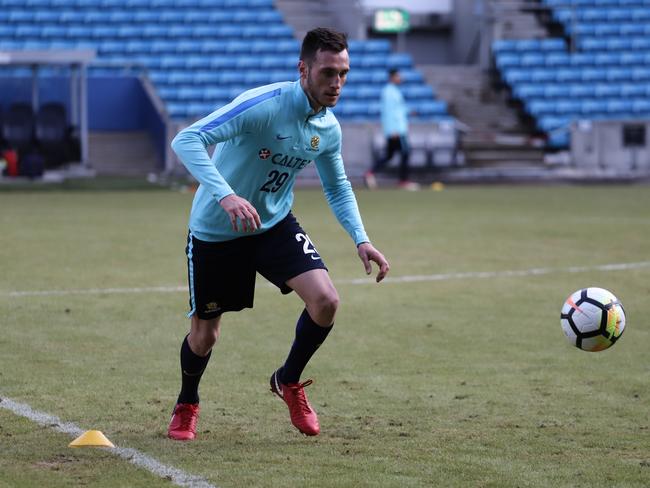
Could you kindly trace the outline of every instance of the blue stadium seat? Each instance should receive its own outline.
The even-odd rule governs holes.
[[[35,11],[30,11],[20,10],[18,11],[13,11],[9,12],[7,16],[6,21],[14,23],[23,22],[30,22],[35,20]]]
[[[582,102],[580,100],[570,99],[558,99],[552,101],[553,107],[552,113],[562,115],[566,115],[579,114],[581,111],[581,106]]]
[[[520,65],[521,57],[519,53],[513,52],[504,51],[500,53],[496,53],[495,59],[495,63],[498,68],[502,70],[511,67],[519,67]]]
[[[492,45],[492,51],[497,54],[502,53],[545,52],[566,51],[567,47],[563,39],[555,38],[549,39],[536,39],[520,40],[502,39],[495,41]]]
[[[387,66],[391,68],[396,68],[401,70],[410,68],[412,65],[412,59],[410,54],[406,53],[396,53],[387,55]]]
[[[646,65],[650,64],[650,53],[636,52],[623,52],[619,53],[605,53],[619,59],[619,64],[626,65]]]
[[[570,143],[570,133],[568,129],[562,129],[564,130],[559,130],[549,133],[548,138],[548,146],[556,148],[562,148],[568,146]]]
[[[639,99],[634,99],[632,102],[632,112],[636,115],[640,115],[646,117],[650,114],[650,101],[646,98]]]
[[[232,94],[230,89],[226,87],[202,87],[201,90],[203,98],[207,100],[222,100],[226,99],[230,100],[234,98],[244,91],[242,88],[238,93]]]
[[[144,24],[152,24],[164,22],[163,18],[166,11],[152,10],[147,9],[145,10],[139,9],[137,10],[110,10],[109,12],[114,22]],[[126,13],[131,19],[123,19]]]
[[[141,54],[163,52],[169,52],[165,50],[160,50],[162,46],[149,42],[142,40],[134,40],[132,39],[127,41],[114,41],[116,44],[120,44],[124,47],[122,52],[132,54],[136,53]]]
[[[593,86],[593,96],[600,98],[607,98],[611,97],[622,96],[622,85],[610,83],[597,82]]]
[[[554,98],[563,96],[567,96],[573,99],[586,98],[591,97],[595,95],[595,83],[572,83],[564,86],[565,89],[563,94],[561,93],[556,93],[552,94],[548,92],[546,93],[550,98]],[[562,89],[562,84],[557,87]]]
[[[601,115],[606,113],[606,101],[598,99],[583,99],[579,101],[580,103],[580,108],[579,113],[586,118],[593,116]]]
[[[524,100],[526,99],[537,98],[545,96],[544,91],[545,85],[541,84],[525,83],[521,83],[512,87],[513,95],[517,98]]]
[[[390,43],[388,40],[380,39],[382,40],[369,40],[365,41],[349,40],[349,49],[351,53],[362,53],[389,54],[391,50]]]
[[[433,99],[435,96],[433,89],[430,85],[422,85],[418,84],[418,85],[409,86],[405,86],[401,89],[406,99],[418,98]]]
[[[631,79],[637,81],[641,81],[650,80],[650,66],[644,66],[642,67],[636,67],[632,68]]]
[[[624,83],[619,86],[619,91],[618,95],[624,98],[644,97],[648,97],[650,93],[650,83],[647,82],[643,83]]]
[[[411,106],[410,108],[417,113],[424,116],[433,115],[443,115],[447,113],[447,106],[446,102],[442,101],[420,101],[416,104]]]
[[[545,57],[544,61],[545,65],[549,67],[566,66],[570,64],[571,57],[569,53],[565,52],[558,51],[554,52],[548,53]]]
[[[10,24],[0,24],[0,38],[6,39],[10,39],[14,38],[15,30],[15,26]]]
[[[539,129],[545,132],[551,131],[562,128],[567,127],[571,121],[571,117],[561,116],[546,116],[540,117],[537,121],[537,125]]]
[[[358,86],[350,85],[345,88],[343,92],[346,97],[360,99],[372,99],[376,100],[380,98],[383,87],[378,85],[362,85]]]
[[[633,105],[631,100],[621,99],[609,99],[605,101],[606,105],[606,112],[609,114],[614,114],[619,115],[623,117],[631,115],[633,112]]]
[[[525,108],[528,113],[536,117],[541,117],[545,115],[555,113],[555,103],[553,100],[539,99],[534,99],[525,101]]]
[[[576,75],[574,70],[561,69],[553,70],[555,69],[539,68],[534,68],[529,70],[523,68],[522,71],[526,71],[530,73],[530,80],[534,82],[544,82],[559,81],[566,77],[567,82],[572,77]]]
[[[154,39],[150,41],[138,40],[132,40],[127,42],[127,46],[135,52],[168,53],[179,53],[183,52],[188,53],[193,53],[204,52],[200,49],[197,49],[197,43],[189,41],[180,40],[176,42],[168,40],[160,40]]]
[[[493,42],[492,48],[493,52],[497,54],[504,53],[511,53],[517,51],[516,46],[518,41],[507,39],[501,39]]]
[[[545,55],[540,52],[538,53],[526,53],[521,56],[520,61],[520,66],[525,67],[539,67],[544,66],[545,62]]]
[[[135,52],[130,50],[129,49],[126,43],[118,41],[103,41],[98,44],[97,49],[99,54],[103,55],[122,54],[126,52]]]
[[[41,36],[48,37],[48,33],[53,29],[62,29],[58,26],[47,26],[43,28],[36,25],[15,25],[6,27],[11,27],[13,32],[9,35],[19,38],[32,38]],[[0,31],[0,35],[3,33]]]

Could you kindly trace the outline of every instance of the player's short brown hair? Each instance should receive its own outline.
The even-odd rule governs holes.
[[[348,49],[347,36],[346,34],[327,28],[320,27],[309,31],[305,36],[303,40],[300,55],[300,60],[310,63],[315,58],[316,53],[320,50],[338,53]]]

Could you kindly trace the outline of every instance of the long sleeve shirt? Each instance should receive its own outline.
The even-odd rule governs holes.
[[[172,142],[172,148],[189,171],[200,183],[193,202],[189,223],[190,231],[199,239],[209,241],[224,241],[243,236],[232,229],[229,217],[218,201],[233,193],[251,202],[261,218],[261,226],[256,232],[264,232],[276,224],[288,214],[293,204],[293,189],[296,176],[305,166],[315,163],[328,204],[340,223],[357,245],[369,241],[360,216],[356,199],[344,169],[341,153],[341,127],[332,112],[325,107],[315,114],[300,83],[296,81],[276,83],[246,91],[230,103],[179,132]],[[218,145],[210,159],[207,150],[209,145]]]

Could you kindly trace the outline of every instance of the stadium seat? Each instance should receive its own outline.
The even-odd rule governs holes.
[[[60,103],[46,103],[40,107],[35,119],[35,135],[36,141],[41,151],[45,158],[45,163],[46,167],[56,167],[70,160],[71,154],[71,141],[69,137],[69,133],[65,108]]]
[[[31,105],[24,103],[13,103],[10,107],[3,120],[2,133],[3,138],[8,144],[12,148],[20,152],[28,151],[32,146],[34,133],[34,116]]]

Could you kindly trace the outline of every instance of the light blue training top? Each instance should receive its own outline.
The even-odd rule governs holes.
[[[354,193],[345,173],[341,152],[341,127],[332,112],[325,108],[315,114],[300,83],[296,81],[275,83],[246,91],[230,103],[179,132],[171,144],[178,157],[200,184],[193,201],[189,224],[190,232],[200,240],[217,242],[231,240],[248,234],[233,231],[228,215],[218,202],[233,193],[249,201],[258,212],[262,225],[255,233],[264,232],[282,220],[290,212],[293,202],[293,187],[297,173],[311,162],[315,163],[327,201],[335,216],[357,245],[369,241],[362,222]],[[211,159],[205,148],[218,144]]]
[[[384,86],[381,95],[381,120],[384,133],[387,137],[397,134],[401,136],[407,135],[408,129],[408,109],[403,96],[397,85],[393,83],[389,83]]]

